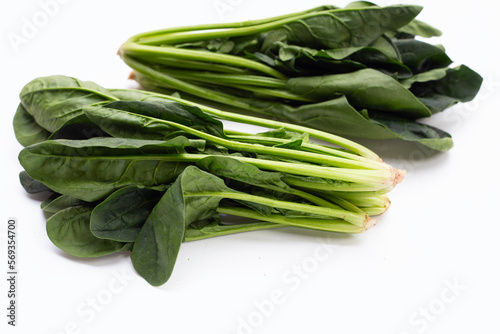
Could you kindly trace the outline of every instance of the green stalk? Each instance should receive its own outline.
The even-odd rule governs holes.
[[[251,209],[226,207],[219,207],[217,211],[220,213],[232,215],[247,218],[266,221],[284,225],[313,229],[332,232],[351,233],[360,233],[365,231],[372,227],[376,222],[372,219],[368,218],[364,226],[357,226],[339,219],[326,220],[309,218],[301,218],[299,219],[286,217],[278,214],[271,214],[267,216],[264,216]]]
[[[288,131],[292,131],[300,133],[307,133],[312,137],[350,150],[356,154],[346,152],[338,151],[338,155],[354,160],[360,161],[368,159],[370,160],[381,161],[380,157],[375,153],[367,148],[357,143],[339,136],[319,130],[314,129],[298,125],[251,116],[224,111],[201,104],[163,94],[150,92],[150,95],[166,99],[188,105],[193,105],[198,107],[203,111],[219,119],[242,123],[276,129],[282,128]],[[125,56],[124,61],[133,69],[147,76],[155,79],[159,78],[160,83],[164,79],[167,85],[175,87],[180,90],[183,90],[189,94],[246,110],[250,109],[248,104],[239,102],[233,97],[229,95],[223,95],[175,79],[169,76],[162,76],[160,72],[155,71],[147,66],[130,58]]]
[[[186,192],[182,195],[186,197],[217,197],[229,199],[247,201],[272,207],[309,213],[329,217],[338,218],[357,226],[364,226],[365,222],[368,218],[368,217],[365,213],[348,211],[343,209],[336,209],[305,204],[284,201],[252,195],[244,193],[234,192],[200,192],[192,193]]]
[[[375,161],[355,155],[346,155],[346,151],[337,148],[306,142],[302,142],[301,149],[305,151],[342,157],[359,161],[364,161],[376,165],[381,169],[386,169],[389,167],[386,163]],[[290,142],[290,139],[287,139],[248,134],[243,132],[226,129],[223,132],[232,140],[243,142],[252,143],[252,142],[262,144],[260,145],[272,146],[284,144]]]
[[[168,70],[183,69],[194,71],[203,71],[218,72],[228,74],[250,75],[254,72],[241,68],[237,67],[198,61],[178,59],[179,58],[163,57],[149,57],[148,55],[148,60],[157,64],[165,65]],[[272,78],[266,77],[270,79]]]
[[[358,195],[358,194],[375,195],[381,195],[385,194],[389,192],[394,188],[394,184],[382,184],[377,186],[372,184],[342,183],[338,184],[338,183],[329,184],[331,183],[319,183],[309,182],[301,180],[296,179],[292,177],[284,177],[282,180],[291,186],[293,186],[304,189],[310,189],[318,191],[333,192],[338,192],[342,193],[346,192]]]
[[[332,10],[328,10],[316,12],[308,12],[297,15],[291,15],[287,17],[275,19],[269,19],[264,22],[241,27],[227,27],[229,30],[221,30],[196,33],[194,29],[192,29],[176,32],[164,33],[159,36],[144,38],[139,43],[151,45],[171,45],[190,42],[194,41],[207,40],[219,38],[228,38],[245,36],[250,35],[254,35],[270,31],[292,22],[309,18],[315,16],[329,14],[340,9],[334,9]],[[184,33],[189,30],[189,34]]]
[[[231,95],[218,92],[197,86],[175,78],[162,72],[154,70],[154,69],[134,59],[127,55],[122,54],[122,58],[126,64],[136,71],[153,79],[154,80],[161,82],[161,84],[176,90],[182,91],[188,94],[200,97],[227,105],[229,105],[246,110],[250,108],[248,104],[237,100]]]
[[[272,77],[286,80],[288,78],[280,72],[270,67],[259,62],[236,56],[218,53],[214,56],[213,52],[184,49],[166,46],[159,47],[153,46],[143,45],[131,42],[127,42],[120,48],[120,54],[122,58],[128,56],[144,58],[161,56],[172,57],[176,57],[185,60],[189,60],[202,61],[220,64],[228,65],[241,68],[245,68],[267,74]]]
[[[139,42],[146,45],[163,44],[162,40],[163,36],[181,32],[201,31],[202,30],[228,29],[244,27],[250,27],[276,21],[299,16],[308,13],[321,11],[320,10],[325,7],[321,6],[304,11],[293,13],[257,20],[251,20],[243,22],[222,23],[177,27],[164,29],[137,34],[129,39],[130,41]]]
[[[212,231],[195,236],[190,237],[188,232],[186,233],[187,237],[183,238],[185,242],[205,239],[220,236],[233,234],[245,232],[254,231],[273,228],[277,228],[285,226],[277,223],[271,222],[259,222],[257,223],[252,223],[232,225],[221,225],[217,226],[219,230],[214,232]],[[217,211],[222,214],[226,214],[224,208],[219,208]]]
[[[368,163],[350,160],[337,157],[308,152],[276,147],[270,147],[257,144],[251,144],[232,141],[209,134],[175,122],[153,118],[150,123],[157,123],[166,124],[184,131],[212,143],[220,145],[237,151],[241,151],[272,155],[290,159],[294,159],[319,164],[324,164],[337,167],[358,168],[365,168],[374,170],[358,170],[346,169],[344,174],[361,175],[366,176],[365,180],[368,181],[372,177],[376,178],[380,177],[387,181],[393,182],[394,175],[394,170],[388,169],[379,170],[379,166],[372,163]],[[145,116],[131,112],[120,111],[118,112],[125,113],[139,117]],[[306,165],[305,168],[313,168],[318,167]]]
[[[184,70],[175,70],[167,69],[168,74],[180,79],[185,80],[196,81],[206,83],[211,83],[216,82],[221,85],[228,86],[240,85],[249,86],[256,86],[270,88],[284,88],[286,85],[286,81],[281,79],[273,78],[263,76],[244,74],[246,75],[236,74],[225,74],[215,73]]]

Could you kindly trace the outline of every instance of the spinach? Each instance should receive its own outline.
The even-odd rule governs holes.
[[[157,204],[164,192],[160,189],[146,188],[133,185],[122,188],[116,191],[95,207],[91,214],[90,227],[93,234],[98,238],[124,242],[134,242],[136,239],[144,223],[147,219],[155,205]]]
[[[20,94],[21,104],[25,108],[26,112],[30,114],[39,126],[51,132],[56,130],[69,119],[77,116],[82,113],[82,107],[91,104],[107,103],[116,99],[100,86],[88,81],[83,81],[65,76],[49,76],[35,79],[29,83],[21,90]]]
[[[89,202],[102,199],[118,189],[130,185],[138,185],[150,187],[169,183],[173,181],[189,163],[175,158],[171,161],[161,156],[170,152],[175,154],[191,144],[189,140],[184,137],[178,137],[168,141],[152,141],[118,138],[94,138],[87,140],[49,140],[27,147],[20,152],[19,159],[29,175],[59,193],[71,196]]]
[[[58,248],[71,255],[78,257],[97,257],[121,251],[130,250],[132,244],[96,238],[91,232],[90,227],[90,218],[93,207],[83,206],[73,206],[59,211],[48,219],[46,227],[48,237]]]
[[[174,28],[140,34],[132,37],[121,46],[120,54],[124,62],[135,71],[134,78],[146,89],[162,93],[177,91],[209,105],[215,103],[229,107],[232,111],[244,114],[260,115],[292,124],[301,125],[344,136],[372,139],[398,139],[417,142],[436,150],[446,151],[453,146],[451,137],[448,133],[417,121],[421,118],[428,117],[459,102],[468,102],[474,98],[482,83],[482,77],[464,65],[449,69],[452,62],[441,46],[432,45],[414,36],[429,37],[442,35],[439,30],[415,18],[422,8],[418,6],[400,5],[381,7],[367,1],[356,1],[343,8],[327,6],[264,20],[186,27],[179,31]]]
[[[26,146],[46,140],[50,135],[51,133],[42,127],[34,120],[33,116],[28,113],[23,105],[19,104],[18,108],[15,114],[13,122],[15,134],[16,138],[21,145]]]
[[[26,171],[21,171],[19,175],[20,182],[25,191],[30,194],[34,194],[44,192],[52,192],[52,190],[43,183],[35,179],[29,175]]]
[[[81,200],[67,195],[62,195],[57,193],[53,193],[49,198],[42,202],[40,206],[43,211],[49,213],[56,213],[64,209],[71,207],[92,205],[92,203]]]
[[[62,116],[64,121],[49,137],[25,147],[18,155],[25,172],[20,173],[27,192],[49,191],[53,194],[40,205],[43,211],[54,214],[47,220],[47,233],[52,243],[69,254],[80,257],[95,257],[132,249],[131,259],[137,272],[153,286],[164,284],[172,274],[182,242],[191,241],[242,232],[287,226],[343,233],[362,233],[376,223],[369,215],[382,214],[388,207],[388,200],[383,196],[403,179],[405,173],[382,162],[375,153],[347,139],[304,127],[255,117],[239,115],[200,105],[195,105],[177,97],[142,91],[124,90],[108,90],[116,101],[94,103],[93,97],[80,99],[80,109],[70,117]],[[269,127],[268,131],[255,134],[225,130],[221,119]],[[47,109],[42,118],[59,113],[56,104]],[[225,222],[227,215],[250,221]],[[324,139],[328,144],[314,144],[309,138]],[[49,99],[57,100],[66,96],[64,91],[60,97],[53,91]]]

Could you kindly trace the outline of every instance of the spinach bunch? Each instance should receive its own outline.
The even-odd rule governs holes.
[[[459,102],[466,102],[473,99],[481,86],[482,78],[465,65],[449,67],[452,63],[442,46],[429,44],[416,38],[439,36],[442,32],[415,18],[423,7],[408,5],[398,5],[383,7],[364,1],[357,1],[343,8],[323,6],[301,12],[253,21],[202,25],[167,29],[139,34],[126,41],[120,49],[121,59],[135,71],[134,77],[145,89],[161,92],[180,92],[208,103],[217,103],[245,113],[251,113],[344,136],[375,139],[398,139],[417,142],[436,150],[446,151],[453,146],[451,136],[444,131],[416,121],[421,118],[429,117]]]
[[[345,233],[362,233],[376,223],[372,216],[382,214],[389,206],[387,195],[404,177],[404,172],[387,165],[373,152],[347,139],[301,126],[225,112],[212,108],[197,105],[179,98],[138,90],[106,89],[93,83],[62,76],[52,76],[33,80],[21,90],[21,102],[14,118],[14,129],[19,142],[25,146],[18,156],[24,170],[20,175],[21,183],[28,193],[51,192],[51,196],[40,205],[43,211],[53,214],[47,221],[47,235],[55,245],[73,256],[94,257],[122,251],[131,251],[131,259],[137,272],[153,286],[163,285],[171,276],[182,242],[242,232],[287,226]],[[269,127],[268,131],[260,133],[247,133],[225,129],[221,119]],[[226,216],[245,218],[230,223]],[[327,144],[317,144],[311,138],[323,139]]]

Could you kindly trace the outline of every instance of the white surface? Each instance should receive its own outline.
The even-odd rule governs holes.
[[[12,120],[18,101],[18,93],[27,82],[39,76],[62,74],[93,81],[105,87],[131,87],[133,83],[127,80],[129,70],[115,54],[120,45],[133,34],[159,28],[208,22],[246,20],[301,10],[325,3],[321,1],[275,1],[250,0],[164,1],[61,1],[51,17],[15,51],[8,38],[10,33],[20,34],[26,20],[32,21],[43,9],[42,4],[50,1],[3,1],[0,6],[2,79],[1,86],[2,107],[1,118],[2,159],[1,168],[0,278],[6,273],[5,236],[7,218],[14,217],[18,219],[19,267],[18,327],[12,328],[6,324],[6,279],[0,279],[0,333],[7,333],[207,333],[376,333],[393,334],[434,333],[499,333],[498,317],[500,293],[498,264],[500,227],[497,213],[500,182],[497,156],[499,152],[497,129],[500,119],[498,111],[500,75],[494,46],[500,26],[496,13],[487,1],[460,2],[445,0],[412,2],[425,6],[419,18],[441,29],[444,35],[432,42],[445,45],[450,56],[457,64],[464,63],[482,74],[486,80],[475,102],[457,106],[434,118],[429,122],[452,133],[456,145],[451,151],[439,154],[430,153],[421,147],[391,142],[366,143],[390,163],[408,170],[408,178],[390,195],[393,205],[376,227],[363,235],[347,236],[289,229],[254,232],[183,244],[170,282],[159,288],[153,288],[135,274],[127,254],[92,260],[79,260],[66,256],[49,242],[44,230],[45,218],[39,207],[40,200],[26,195],[18,183],[17,174],[21,170],[16,157],[21,147],[14,138]],[[379,5],[395,4],[395,1],[378,1]],[[332,4],[343,6],[348,1],[338,1]]]

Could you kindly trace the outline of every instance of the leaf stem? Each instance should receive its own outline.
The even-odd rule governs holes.
[[[376,223],[373,219],[369,218],[366,221],[364,226],[357,226],[340,219],[324,219],[304,218],[296,219],[277,214],[271,214],[267,216],[264,216],[251,209],[228,207],[219,207],[217,211],[220,213],[232,215],[247,218],[266,221],[285,225],[333,232],[352,233],[360,233],[365,231],[371,227]]]

